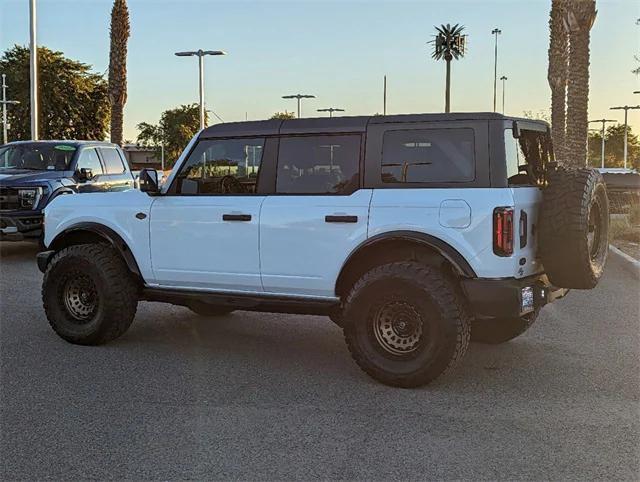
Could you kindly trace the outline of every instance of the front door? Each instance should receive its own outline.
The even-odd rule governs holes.
[[[158,285],[170,287],[252,292],[261,291],[259,252],[259,231],[260,209],[265,197],[255,193],[265,140],[261,138],[239,138],[235,139],[208,139],[200,140],[183,164],[166,193],[156,198],[150,211],[150,240],[153,271]]]
[[[339,135],[284,136],[280,138],[276,175],[276,192],[265,200],[262,207],[260,230],[260,246],[263,288],[266,292],[287,295],[326,297],[335,297],[335,282],[341,269],[349,254],[367,238],[368,214],[372,191],[360,189],[360,173],[359,164],[362,148],[360,134]]]
[[[103,162],[106,171],[104,177],[106,190],[111,191],[120,191],[133,188],[133,178],[129,171],[125,168],[126,162],[121,153],[116,147],[105,146],[97,149]]]
[[[82,193],[99,192],[105,191],[107,188],[104,169],[98,154],[97,148],[93,147],[86,147],[80,152],[76,167],[76,177],[81,169],[89,169],[92,175],[92,179],[80,179],[77,186],[77,190]]]

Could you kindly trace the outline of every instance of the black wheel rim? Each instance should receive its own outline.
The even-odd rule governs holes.
[[[77,324],[84,324],[88,322],[93,318],[98,307],[98,294],[96,286],[92,278],[85,274],[79,274],[69,278],[64,285],[62,291],[62,296],[65,308],[72,321]]]
[[[600,252],[602,241],[601,217],[600,206],[597,202],[594,202],[589,210],[588,227],[587,240],[590,257],[593,260],[597,258]]]
[[[411,304],[401,301],[392,301],[382,305],[372,318],[373,332],[378,345],[387,353],[396,356],[407,356],[411,355],[419,348],[423,341],[423,321],[421,316]]]

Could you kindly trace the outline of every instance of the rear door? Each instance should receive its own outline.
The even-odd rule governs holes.
[[[106,191],[122,191],[133,187],[133,178],[126,166],[126,162],[121,155],[120,151],[114,146],[105,146],[97,148],[106,171],[104,177]]]
[[[541,272],[543,268],[537,256],[538,245],[536,233],[539,222],[540,207],[542,202],[542,190],[537,179],[539,170],[535,166],[540,166],[548,160],[549,154],[546,150],[544,139],[547,131],[539,130],[533,130],[534,125],[527,128],[519,129],[519,138],[514,138],[512,126],[508,126],[504,132],[505,151],[508,183],[514,197],[514,253],[513,258],[517,265],[513,267],[516,271],[516,277],[524,277]]]
[[[275,194],[268,196],[262,206],[260,229],[260,249],[262,284],[266,292],[291,295],[325,297],[335,297],[335,283],[341,268],[349,254],[367,238],[368,214],[372,191],[361,189],[360,168],[363,146],[361,133],[352,134],[298,135],[280,136],[275,185]]]

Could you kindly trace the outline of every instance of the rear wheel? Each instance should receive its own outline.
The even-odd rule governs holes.
[[[529,329],[538,317],[538,311],[520,317],[512,318],[499,318],[473,321],[471,329],[471,341],[488,344],[499,344],[507,342],[519,336]]]
[[[63,249],[56,254],[49,264],[43,280],[42,296],[45,312],[51,326],[60,337],[71,343],[87,345],[98,345],[114,340],[126,332],[133,320],[137,309],[138,287],[121,256],[113,247],[105,244],[73,245]]]
[[[469,339],[469,318],[455,288],[437,269],[414,262],[396,262],[374,268],[365,274],[352,288],[346,300],[343,321],[346,342],[354,359],[361,369],[378,381],[389,385],[410,388],[427,384],[452,367],[461,359],[467,350]]]

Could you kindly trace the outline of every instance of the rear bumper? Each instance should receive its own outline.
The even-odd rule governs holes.
[[[13,241],[36,240],[41,237],[43,232],[42,228],[43,216],[40,211],[35,213],[21,214],[0,214],[0,241]]]
[[[473,314],[480,317],[504,318],[519,317],[538,309],[549,303],[565,296],[569,290],[553,286],[549,281],[546,275],[542,274],[520,279],[511,278],[505,279],[466,279],[461,283]]]

